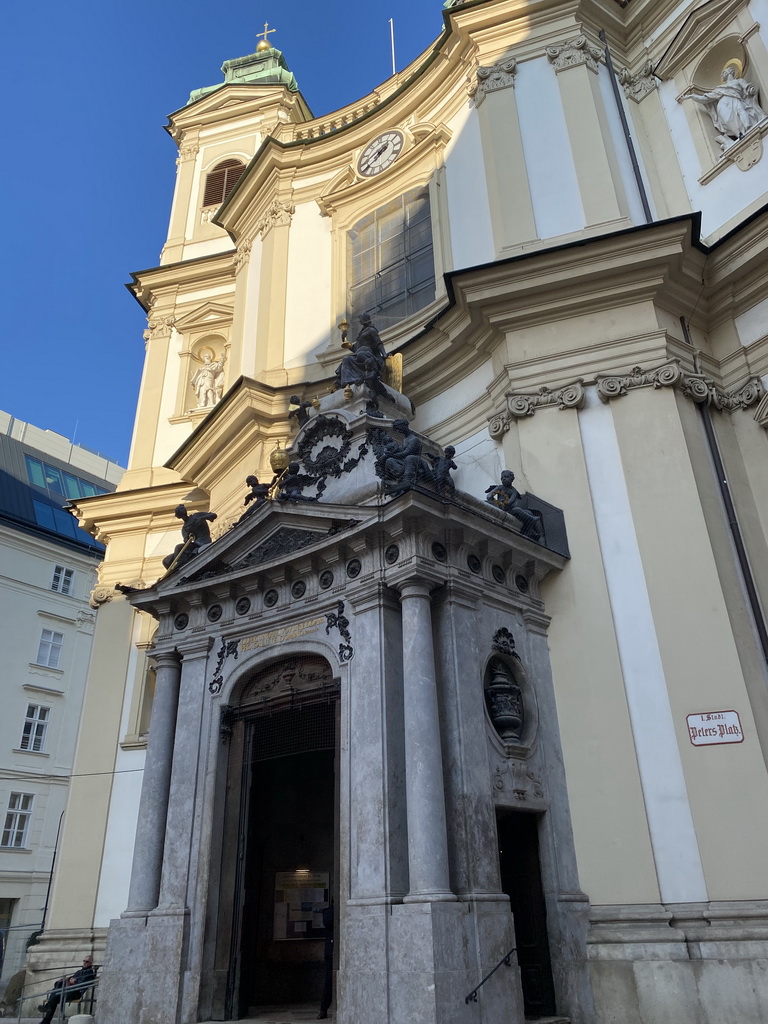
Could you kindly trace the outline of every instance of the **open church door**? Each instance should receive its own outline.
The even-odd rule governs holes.
[[[338,687],[325,660],[310,656],[275,663],[246,685],[240,705],[233,708],[223,845],[218,935],[230,949],[224,1007],[227,1019],[242,1019],[256,1008],[319,1003],[325,975],[323,911],[331,901],[334,880],[338,878],[338,788],[336,771]]]

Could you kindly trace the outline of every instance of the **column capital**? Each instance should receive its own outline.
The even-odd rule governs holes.
[[[430,600],[433,587],[430,582],[411,578],[395,583],[395,588],[399,591],[401,602],[403,598],[420,597]]]
[[[185,663],[199,658],[205,657],[211,649],[214,643],[214,638],[210,636],[199,636],[197,637],[192,637],[181,643],[177,644],[177,651]]]

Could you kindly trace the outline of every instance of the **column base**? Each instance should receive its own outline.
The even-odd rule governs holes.
[[[501,967],[479,992],[477,1001],[466,1005],[465,998],[515,944],[512,916],[507,902],[462,903],[454,899],[449,902],[431,900],[380,907],[347,907],[343,920],[337,1018],[338,1024],[469,1024],[524,1024],[523,1002],[515,956],[509,967]]]

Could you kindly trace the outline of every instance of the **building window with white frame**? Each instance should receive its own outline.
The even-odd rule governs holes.
[[[43,628],[42,631],[37,654],[36,664],[53,669],[58,669],[59,667],[64,638],[62,633],[52,630]]]
[[[348,233],[347,250],[347,312],[351,317],[366,312],[375,317],[379,330],[385,330],[431,303],[435,297],[435,272],[429,191],[427,186],[411,190],[358,221]]]
[[[20,744],[20,750],[38,753],[44,751],[46,735],[50,712],[50,708],[34,704],[28,704]]]
[[[65,595],[71,595],[73,591],[74,577],[74,570],[70,568],[59,565],[55,565],[50,589],[55,592]]]
[[[33,794],[11,792],[0,842],[0,848],[22,849],[26,847],[30,819],[32,814]]]

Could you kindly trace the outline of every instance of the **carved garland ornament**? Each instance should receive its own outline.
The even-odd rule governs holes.
[[[627,375],[598,375],[595,381],[598,395],[603,403],[625,395],[632,389],[640,387],[676,387],[688,399],[698,404],[706,403],[719,411],[729,411],[748,408],[764,399],[766,391],[759,378],[752,378],[738,389],[726,391],[705,375],[684,372],[676,358],[647,371],[635,366]],[[553,390],[543,387],[536,392],[509,392],[505,394],[506,408],[489,419],[489,435],[496,440],[509,430],[512,420],[533,415],[539,408],[556,406],[560,409],[581,408],[585,399],[584,381],[580,379],[562,388]],[[764,424],[756,413],[755,418],[768,429],[768,401],[759,407],[763,410]]]
[[[598,47],[590,44],[586,36],[582,34],[562,44],[549,46],[546,49],[547,56],[553,66],[556,73],[584,64],[597,74],[600,60],[602,56],[602,50]]]

